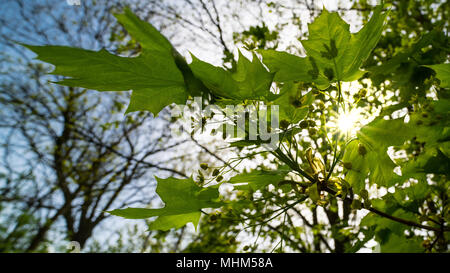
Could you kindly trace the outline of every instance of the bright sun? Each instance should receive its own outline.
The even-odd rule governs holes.
[[[341,112],[338,117],[337,120],[337,128],[343,133],[348,133],[352,134],[356,132],[357,128],[360,124],[358,123],[360,122],[362,117],[360,111],[357,110],[359,109],[354,109],[348,112]]]

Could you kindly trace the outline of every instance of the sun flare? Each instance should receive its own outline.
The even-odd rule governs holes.
[[[346,112],[341,112],[337,118],[337,127],[340,132],[345,133],[349,133],[353,135],[357,130],[359,128],[362,117],[361,112],[357,109],[353,109],[353,110]]]

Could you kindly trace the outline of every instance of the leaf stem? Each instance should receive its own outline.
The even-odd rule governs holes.
[[[282,152],[280,148],[278,148],[274,151],[272,151],[272,154],[278,158],[280,160],[285,163],[293,170],[299,173],[313,183],[316,182],[314,181],[316,180],[303,170],[294,162]]]

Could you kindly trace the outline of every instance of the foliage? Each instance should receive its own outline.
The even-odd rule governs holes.
[[[321,236],[322,228],[331,233],[337,252],[355,252],[373,237],[380,244],[382,252],[405,252],[446,251],[448,242],[449,137],[448,65],[431,62],[417,64],[416,55],[428,44],[434,42],[427,34],[449,41],[436,30],[426,34],[412,46],[380,64],[372,64],[365,72],[361,67],[372,63],[369,58],[381,37],[388,13],[381,5],[373,10],[372,16],[358,33],[350,33],[348,24],[343,21],[338,13],[325,10],[309,26],[309,38],[302,41],[307,56],[301,57],[273,50],[258,50],[262,60],[253,52],[251,62],[240,53],[236,66],[229,70],[214,66],[193,57],[190,65],[176,53],[170,43],[149,24],[140,20],[129,11],[116,17],[142,46],[142,53],[136,58],[118,57],[104,51],[97,52],[54,46],[26,46],[38,54],[38,58],[56,65],[54,73],[71,78],[58,83],[102,90],[134,90],[128,111],[147,110],[157,115],[160,110],[171,103],[184,103],[188,98],[199,95],[211,101],[233,102],[242,105],[280,105],[281,125],[277,132],[281,137],[276,150],[259,152],[260,141],[240,141],[238,147],[251,153],[244,158],[252,158],[251,152],[262,154],[265,160],[276,165],[274,170],[257,169],[234,176],[224,183],[222,173],[235,169],[228,163],[206,183],[189,179],[158,179],[157,193],[166,205],[161,209],[128,208],[111,211],[114,215],[135,219],[159,216],[150,226],[155,229],[179,228],[190,222],[197,226],[201,213],[220,206],[222,212],[213,212],[208,216],[211,221],[239,219],[255,232],[256,226],[260,226],[260,233],[264,224],[281,237],[281,251],[284,242],[288,247],[302,251],[320,251],[320,243],[333,252],[328,242]],[[355,135],[330,129],[327,125],[339,113],[359,108],[373,112],[377,106],[381,112],[360,128]],[[292,221],[287,211],[292,209],[319,240],[310,245],[301,238],[301,230],[293,240],[286,232],[286,221]],[[399,100],[391,104],[375,100],[377,89],[390,79],[393,83],[391,91],[399,90]],[[218,187],[226,182],[236,185],[233,190],[237,197],[219,196]],[[362,210],[369,211],[358,227],[351,227],[349,217]],[[365,85],[350,97],[350,90],[344,90],[344,83],[359,80]],[[323,207],[331,226],[323,228],[317,220],[317,207]],[[298,204],[306,204],[312,209],[313,221],[304,216]],[[280,216],[282,224],[277,226],[270,225],[270,221]],[[388,155],[390,149],[407,155],[395,157]],[[434,70],[440,82],[433,82],[430,68]],[[90,72],[86,73],[85,64],[93,64]],[[339,203],[343,206],[343,216],[338,215]],[[418,73],[421,77],[413,82],[408,81]],[[425,231],[425,235],[415,236],[417,230]],[[367,82],[373,82],[374,88],[370,89]],[[417,56],[424,60],[431,60],[424,56]]]
[[[192,178],[186,179],[181,179],[170,178],[166,179],[157,179],[158,185],[156,192],[165,203],[164,208],[158,209],[129,208],[121,210],[114,210],[109,213],[131,219],[140,219],[158,216],[158,218],[149,225],[150,229],[167,230],[174,227],[179,228],[190,222],[197,226],[200,216],[200,209],[207,207],[218,207],[222,204],[216,201],[219,196],[218,187],[211,187],[203,188],[195,184]]]
[[[383,23],[388,13],[381,13],[382,6],[379,6],[375,11],[370,21],[356,34],[349,33],[349,25],[343,21],[337,13],[330,13],[325,8],[322,13],[313,23],[309,25],[309,39],[301,41],[308,56],[304,58],[298,58],[281,53],[270,51],[266,53],[262,52],[263,57],[269,68],[273,71],[277,71],[277,79],[281,81],[291,81],[314,82],[320,89],[324,89],[331,83],[337,81],[350,81],[358,79],[363,75],[359,69],[362,63],[368,56],[378,41],[381,34]],[[294,72],[299,73],[290,76],[285,74]],[[289,71],[286,71],[289,65]],[[276,55],[281,55],[281,58]]]

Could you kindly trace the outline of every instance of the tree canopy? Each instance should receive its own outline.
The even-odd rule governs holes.
[[[131,219],[157,218],[149,222],[149,228],[163,231],[182,228],[191,222],[199,232],[185,251],[235,251],[238,243],[241,251],[357,252],[374,240],[382,252],[448,252],[449,220],[450,123],[448,22],[436,22],[422,15],[423,29],[413,37],[397,35],[394,23],[404,20],[402,13],[410,9],[400,2],[372,7],[359,0],[355,5],[366,12],[363,26],[356,32],[350,32],[350,26],[337,12],[324,9],[308,26],[308,36],[300,41],[305,54],[294,54],[268,47],[270,35],[261,35],[254,39],[254,47],[245,46],[226,66],[229,50],[225,46],[223,66],[215,66],[194,56],[183,57],[157,29],[126,8],[114,16],[140,46],[139,56],[129,57],[118,56],[103,49],[98,51],[55,45],[23,45],[37,54],[37,58],[56,67],[52,73],[66,77],[57,84],[106,91],[132,91],[127,113],[146,110],[156,116],[167,106],[191,104],[195,97],[201,97],[201,106],[216,105],[222,116],[200,113],[202,123],[215,125],[214,129],[205,129],[211,136],[221,130],[230,148],[237,151],[237,156],[218,166],[201,165],[198,174],[187,177],[157,178],[156,192],[165,205],[161,208],[125,207],[107,211],[113,215]],[[261,129],[253,139],[252,126],[269,131],[277,140],[274,147],[268,149]],[[228,104],[255,109],[256,117],[244,110],[226,114]],[[279,115],[265,120],[262,113],[272,106],[277,106]],[[270,241],[270,249],[259,249],[258,240]],[[254,28],[241,37],[247,38],[261,30]],[[239,140],[234,133],[240,129],[243,133]],[[240,117],[245,117],[245,122],[239,122]]]

